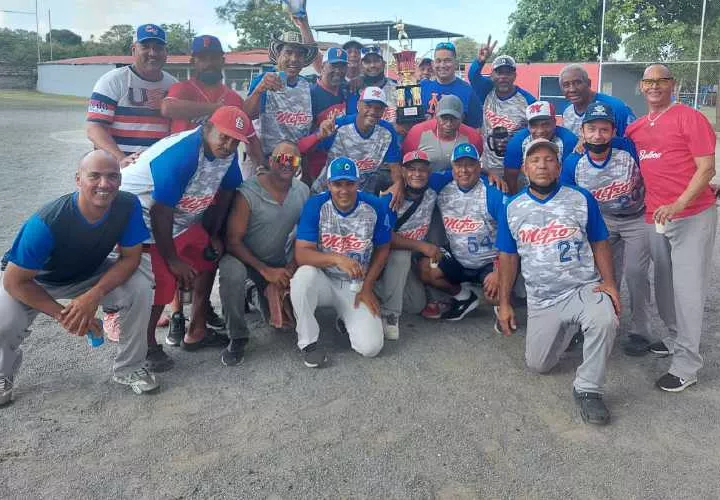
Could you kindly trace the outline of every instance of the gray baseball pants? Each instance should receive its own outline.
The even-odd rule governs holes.
[[[147,330],[153,298],[153,281],[148,254],[143,254],[140,266],[127,281],[113,290],[102,299],[101,306],[118,312],[118,319],[121,333],[113,366],[114,375],[121,377],[130,374],[144,365],[147,352]],[[38,312],[15,299],[0,285],[0,377],[14,377],[19,369],[23,355],[21,344],[30,333],[28,329],[36,317]],[[96,284],[115,260],[109,258],[94,276],[79,282],[61,286],[40,285],[55,299],[72,299],[84,294]]]
[[[426,297],[424,285],[420,281],[416,274],[412,271],[412,252],[407,250],[392,250],[390,254],[384,270],[375,287],[375,292],[381,304],[382,315],[390,315],[401,316],[403,311],[413,314],[419,314],[426,305]]]
[[[225,254],[219,262],[218,270],[219,278],[219,292],[229,338],[237,340],[250,338],[250,334],[245,317],[245,307],[246,293],[245,282],[248,277],[254,282],[257,287],[261,303],[265,301],[264,291],[267,285],[266,281],[254,268],[247,266],[233,255]]]
[[[688,217],[667,222],[665,234],[658,234],[652,224],[650,231],[650,245],[655,271],[655,286],[656,300],[660,316],[670,332],[662,340],[674,356],[668,373],[684,379],[694,378],[704,362],[698,351],[702,330],[704,309],[709,281],[718,215],[714,205],[701,213]]]
[[[577,330],[574,326],[579,324],[584,335],[583,360],[577,370],[573,385],[576,391],[602,393],[605,380],[607,361],[612,350],[617,331],[618,321],[610,297],[603,293],[594,292],[597,283],[580,286],[570,295],[552,306],[541,309],[528,309],[528,319],[526,339],[526,364],[530,370],[540,373],[545,373],[552,369],[559,361]]]

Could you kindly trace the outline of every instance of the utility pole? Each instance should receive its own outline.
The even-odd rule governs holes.
[[[50,51],[50,59],[52,62],[53,58],[53,52],[52,31],[51,12],[48,8],[48,13],[49,31],[48,35],[49,39]]]
[[[39,28],[38,6],[38,2],[39,1],[35,0],[35,12],[36,24],[37,46],[37,57],[38,63],[41,62],[40,45],[41,42]]]

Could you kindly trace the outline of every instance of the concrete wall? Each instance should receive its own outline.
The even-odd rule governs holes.
[[[0,64],[0,89],[34,89],[36,82],[36,75],[34,69],[23,69],[13,68]]]
[[[89,97],[98,78],[110,70],[115,69],[115,65],[110,64],[106,65],[75,65],[53,64],[39,64],[38,69],[37,90],[43,93],[84,97]]]
[[[617,65],[607,64],[603,66],[603,79],[601,92],[614,96],[624,101],[634,112],[636,116],[641,116],[647,113],[645,101],[639,89],[639,83],[641,79],[644,68],[627,65]]]

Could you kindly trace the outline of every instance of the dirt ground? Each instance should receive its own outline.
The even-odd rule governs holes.
[[[0,410],[0,496],[4,498],[444,498],[532,498],[715,499],[720,497],[720,293],[717,288],[720,245],[716,246],[701,354],[706,358],[696,386],[676,396],[654,389],[653,382],[668,369],[668,359],[628,358],[617,348],[610,361],[606,400],[613,414],[612,424],[602,429],[583,424],[571,397],[571,381],[581,353],[573,352],[549,376],[533,376],[525,370],[523,332],[507,339],[493,333],[490,309],[484,308],[457,324],[427,321],[417,317],[404,317],[400,341],[388,344],[377,359],[363,359],[349,350],[347,340],[334,333],[329,316],[323,316],[323,341],[330,351],[331,365],[322,371],[304,368],[292,334],[273,331],[253,319],[253,339],[243,365],[231,369],[221,366],[217,349],[194,353],[168,348],[177,366],[160,377],[163,385],[158,393],[141,397],[111,382],[110,368],[114,345],[92,350],[47,318],[38,318],[26,343],[24,364],[16,382],[15,403]],[[22,222],[43,203],[72,189],[76,160],[89,148],[83,137],[83,106],[74,100],[57,103],[0,94],[0,172],[0,248],[7,249]],[[659,333],[664,328],[656,317],[654,327]]]

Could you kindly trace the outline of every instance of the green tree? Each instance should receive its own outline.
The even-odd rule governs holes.
[[[171,54],[190,54],[190,46],[192,39],[196,36],[196,32],[183,24],[162,24],[161,26],[166,33],[168,53]]]
[[[78,46],[82,44],[82,37],[78,35],[70,30],[64,29],[58,30],[54,29],[49,32],[46,36],[46,42],[49,42],[51,38],[54,44],[60,44],[74,46]]]
[[[220,19],[230,23],[235,27],[238,37],[238,44],[237,49],[244,50],[255,48],[268,48],[272,35],[276,35],[283,31],[295,29],[290,20],[289,14],[285,11],[281,0],[228,0],[225,5],[216,8],[216,14]]]
[[[459,62],[467,63],[473,61],[477,57],[479,45],[473,38],[463,37],[455,40],[454,43],[456,47],[456,55]]]
[[[117,55],[126,55],[130,53],[131,46],[133,42],[135,31],[131,25],[122,24],[124,25],[113,25],[104,33],[100,37],[99,42],[104,45],[105,45],[110,54]]]

